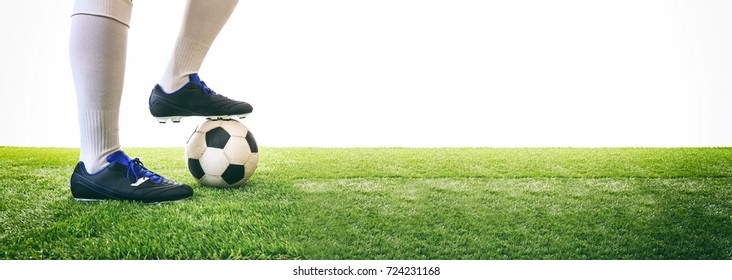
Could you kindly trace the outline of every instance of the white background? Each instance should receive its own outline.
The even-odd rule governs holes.
[[[255,112],[242,122],[251,128],[261,146],[393,146],[426,147],[479,146],[498,147],[568,146],[579,147],[649,146],[732,146],[732,1],[588,0],[521,0],[517,1],[419,0],[369,0],[252,1],[242,0],[211,50],[201,70],[201,76],[216,92],[254,104]],[[0,145],[78,147],[79,139],[74,90],[68,59],[68,39],[72,1],[3,1],[0,11]],[[128,60],[120,126],[122,146],[182,146],[201,119],[189,117],[180,124],[160,125],[150,116],[146,105],[149,92],[164,70],[181,21],[185,1],[136,0],[129,35]]]

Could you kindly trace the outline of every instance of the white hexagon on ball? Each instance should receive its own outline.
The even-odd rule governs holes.
[[[196,159],[200,159],[200,158],[205,150],[206,149],[205,138],[202,132],[196,131],[190,136],[188,143],[186,146],[186,154],[189,158]]]
[[[225,171],[229,164],[228,160],[225,154],[223,149],[213,148],[206,148],[203,154],[199,159],[202,168],[205,173],[211,175],[221,175]]]
[[[246,140],[244,137],[232,136],[223,149],[224,153],[228,159],[230,164],[244,165],[250,156],[251,154],[249,146]]]

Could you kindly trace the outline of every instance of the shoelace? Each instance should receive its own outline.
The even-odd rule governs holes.
[[[130,173],[135,176],[135,181],[142,177],[147,177],[152,181],[156,183],[161,183],[164,179],[163,177],[151,171],[144,167],[143,163],[138,159],[140,158],[135,158],[130,161],[127,165],[127,177],[130,178]]]
[[[218,95],[218,94],[207,86],[204,81],[200,81],[201,89],[202,87],[202,92],[206,95]]]
[[[207,86],[204,81],[200,81],[200,83],[202,90],[203,94],[209,96],[213,95],[217,95],[222,97],[226,97],[222,95],[217,93]]]

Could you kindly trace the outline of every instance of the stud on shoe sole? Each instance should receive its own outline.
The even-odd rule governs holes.
[[[180,116],[175,116],[171,117],[159,117],[155,118],[157,119],[159,123],[163,124],[167,123],[168,120],[170,120],[174,123],[178,123],[181,121],[182,117]]]
[[[211,116],[206,116],[205,118],[209,120],[227,120],[236,118],[241,119],[245,118],[250,114],[248,113],[244,114],[236,115],[229,115]]]

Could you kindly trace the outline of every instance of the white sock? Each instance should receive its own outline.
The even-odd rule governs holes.
[[[119,110],[124,80],[128,29],[132,3],[128,0],[101,1],[95,0],[77,0],[71,22],[71,29],[69,49],[72,73],[76,90],[81,143],[80,158],[89,173],[97,172],[108,163],[106,157],[120,149],[119,136]]]
[[[211,45],[229,18],[237,4],[239,0],[189,0],[187,6],[184,17],[175,46],[167,67],[160,80],[159,84],[165,92],[171,93],[176,91],[189,82],[188,74],[198,73],[202,63]]]

